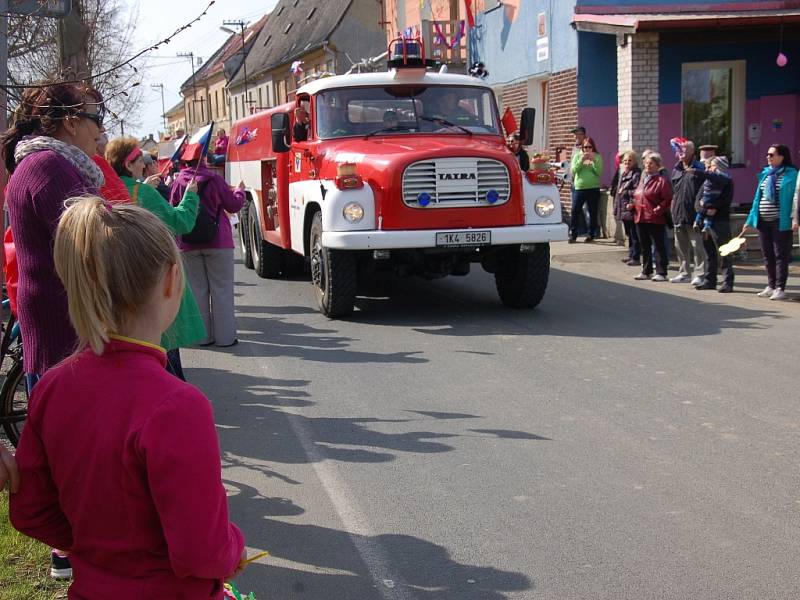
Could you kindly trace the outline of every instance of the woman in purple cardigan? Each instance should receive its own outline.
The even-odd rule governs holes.
[[[13,115],[11,128],[0,136],[0,152],[10,176],[5,194],[16,251],[19,273],[17,310],[22,336],[26,382],[29,392],[44,372],[77,350],[77,337],[70,323],[65,289],[56,273],[53,256],[54,235],[67,198],[91,193],[96,195],[105,182],[102,172],[90,157],[97,153],[98,139],[103,132],[104,105],[101,94],[88,85],[54,82],[25,90]],[[68,579],[73,573],[65,552],[53,549],[51,556],[51,578]]]
[[[237,213],[242,207],[245,198],[244,183],[240,183],[235,191],[231,190],[224,178],[204,165],[197,149],[191,156],[183,155],[186,166],[178,175],[172,185],[169,199],[174,205],[181,201],[186,188],[192,180],[196,180],[200,199],[200,210],[204,210],[219,222],[215,237],[210,242],[198,244],[188,243],[178,236],[178,245],[181,250],[187,278],[201,313],[208,337],[201,345],[207,346],[228,347],[237,344],[234,299],[234,246],[231,226],[227,213]]]
[[[6,199],[19,267],[18,314],[23,341],[24,363],[29,388],[48,369],[75,351],[77,339],[69,320],[66,293],[55,271],[53,256],[54,234],[64,207],[64,201],[70,197],[92,193],[97,194],[104,181],[101,170],[89,157],[97,153],[97,141],[104,130],[102,125],[105,111],[101,95],[91,87],[81,84],[53,83],[48,85],[26,89],[13,115],[11,128],[0,136],[0,148],[6,168],[11,175],[6,190]]]

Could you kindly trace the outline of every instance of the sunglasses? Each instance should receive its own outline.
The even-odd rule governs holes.
[[[776,153],[772,153],[768,152],[767,155],[767,157],[773,157],[777,154]]]
[[[84,112],[77,112],[76,116],[89,119],[93,121],[99,128],[103,128],[103,116],[99,114]]]

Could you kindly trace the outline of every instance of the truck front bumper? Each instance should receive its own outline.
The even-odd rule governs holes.
[[[565,241],[569,235],[567,225],[563,223],[553,223],[507,227],[459,229],[380,231],[375,230],[359,231],[324,231],[322,237],[322,245],[328,248],[346,250],[380,250],[436,248],[436,234],[443,232],[466,232],[491,231],[491,246],[518,244],[544,243],[554,241]]]

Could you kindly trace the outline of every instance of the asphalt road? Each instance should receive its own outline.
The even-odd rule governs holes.
[[[259,600],[307,600],[686,599],[792,599],[800,596],[800,495],[798,471],[800,419],[797,406],[797,350],[799,304],[768,302],[751,294],[763,281],[753,276],[730,295],[693,291],[687,286],[632,281],[633,270],[614,261],[589,256],[558,258],[544,302],[534,311],[509,311],[498,303],[492,278],[478,269],[464,279],[388,281],[346,321],[329,321],[316,312],[308,281],[265,281],[237,264],[236,285],[240,344],[233,349],[184,351],[186,375],[214,400],[232,517],[244,530],[251,553],[267,549],[272,555],[251,566],[239,580],[242,591],[255,591]]]

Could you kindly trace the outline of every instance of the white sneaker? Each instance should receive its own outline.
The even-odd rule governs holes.
[[[756,294],[758,297],[765,298],[769,298],[773,295],[776,290],[769,286],[767,286],[763,291],[759,292]]]
[[[773,300],[784,300],[786,299],[786,295],[783,289],[779,288],[776,288],[770,298],[768,299]]]
[[[633,278],[636,280],[649,280],[650,278],[650,276],[644,273],[641,273]]]
[[[691,285],[693,286],[697,286],[702,285],[705,281],[704,277],[696,276],[691,280]]]
[[[684,283],[690,281],[690,277],[686,274],[680,274],[668,280],[672,283]]]
[[[658,274],[652,277],[652,281],[657,282],[663,282],[667,281],[667,278],[663,275]]]

